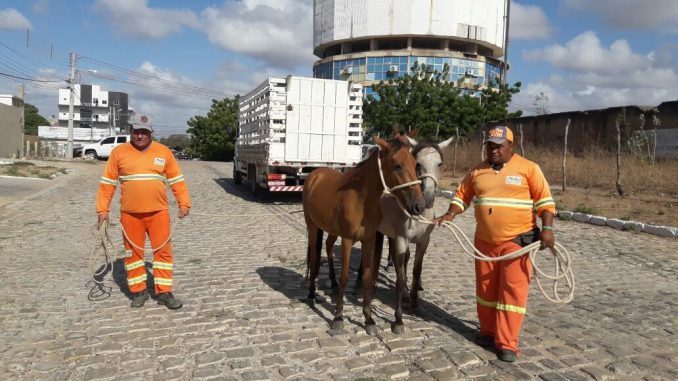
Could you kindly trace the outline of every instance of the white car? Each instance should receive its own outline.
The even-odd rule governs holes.
[[[90,159],[105,159],[109,157],[111,152],[114,147],[120,144],[123,144],[130,141],[130,135],[118,135],[116,136],[110,136],[103,139],[96,143],[87,144],[82,147],[82,152],[83,158]]]

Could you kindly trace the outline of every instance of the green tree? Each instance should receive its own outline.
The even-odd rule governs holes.
[[[211,108],[206,116],[195,116],[190,118],[187,123],[189,126],[187,132],[192,135],[187,150],[192,156],[199,157],[204,160],[221,161],[229,161],[233,159],[238,126],[239,96],[232,98],[225,98],[222,100],[213,100]]]
[[[28,103],[24,103],[24,133],[27,135],[31,135],[38,136],[38,126],[49,126],[49,122],[43,116],[39,115],[39,111],[37,107],[33,105]]]
[[[172,134],[171,136],[165,137],[159,139],[159,142],[175,150],[182,151],[186,149],[190,143],[190,136],[183,134]]]
[[[403,130],[419,129],[419,136],[426,138],[439,139],[453,136],[457,127],[461,136],[467,136],[480,127],[485,121],[500,120],[520,115],[520,113],[508,113],[507,108],[513,94],[519,92],[520,82],[513,86],[493,84],[491,88],[481,89],[477,86],[469,88],[447,80],[450,76],[448,64],[444,66],[442,72],[434,71],[432,67],[415,63],[412,69],[412,73],[377,84],[372,87],[376,95],[368,95],[364,102],[364,116],[366,131],[366,137],[375,134],[388,137],[394,127]]]

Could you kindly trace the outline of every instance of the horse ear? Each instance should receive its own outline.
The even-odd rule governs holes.
[[[412,147],[416,146],[418,143],[417,141],[409,136],[405,136],[407,137],[407,139]]]
[[[413,138],[417,136],[420,130],[420,128],[415,128],[407,133],[407,136],[411,138]]]
[[[375,144],[376,144],[380,147],[385,150],[387,150],[390,148],[390,144],[385,140],[380,138],[377,136],[373,136],[373,138],[372,138]]]
[[[448,146],[449,144],[453,142],[454,138],[454,136],[440,143],[438,143],[438,146],[441,150]]]

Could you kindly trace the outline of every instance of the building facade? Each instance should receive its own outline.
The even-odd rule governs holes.
[[[483,87],[500,80],[504,66],[500,59],[504,54],[506,0],[450,0],[442,1],[420,0],[314,0],[314,53],[319,59],[313,66],[314,77],[320,78],[349,80],[363,84],[368,95],[373,84],[410,73],[414,63],[425,64],[429,70],[442,71],[446,63],[449,67],[449,73],[445,79],[457,83],[460,87],[471,89],[477,85]]]
[[[103,90],[99,85],[93,85],[75,84],[74,109],[74,122],[73,126],[77,128],[94,128],[103,129],[108,128],[113,133],[121,132],[125,131],[129,123],[130,113],[128,93],[108,91]],[[61,127],[68,127],[70,89],[59,89],[58,111],[58,125]]]
[[[11,157],[16,158],[22,156],[23,145],[22,142],[24,126],[24,103],[22,98],[11,95],[0,94],[0,158]]]

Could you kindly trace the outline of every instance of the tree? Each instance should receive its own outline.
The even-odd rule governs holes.
[[[535,95],[533,103],[536,109],[536,115],[545,115],[550,113],[550,101],[548,95],[542,91],[540,91],[539,94]]]
[[[169,136],[159,139],[159,142],[175,150],[182,151],[186,149],[190,143],[190,136],[183,134],[173,134]]]
[[[476,130],[486,121],[501,120],[520,115],[520,112],[510,113],[507,110],[512,95],[519,92],[520,86],[519,82],[512,86],[498,84],[493,88],[480,89],[477,85],[470,88],[463,88],[461,81],[457,83],[447,80],[450,76],[448,64],[444,66],[442,72],[434,71],[432,67],[415,63],[410,74],[373,85],[374,95],[368,95],[364,102],[364,118],[368,136],[375,134],[386,136],[390,135],[393,128],[408,130],[419,128],[419,135],[425,138],[436,139],[452,136],[458,127],[460,136],[467,136]]]
[[[233,159],[238,126],[239,96],[232,98],[225,98],[221,101],[213,99],[211,108],[206,116],[195,116],[190,118],[187,123],[189,127],[188,131],[192,136],[186,151],[193,156],[199,157],[204,160],[223,161],[229,161]]]
[[[49,122],[43,116],[39,115],[39,111],[37,107],[33,105],[28,103],[24,103],[24,133],[27,135],[31,135],[38,136],[38,126],[49,126]]]

